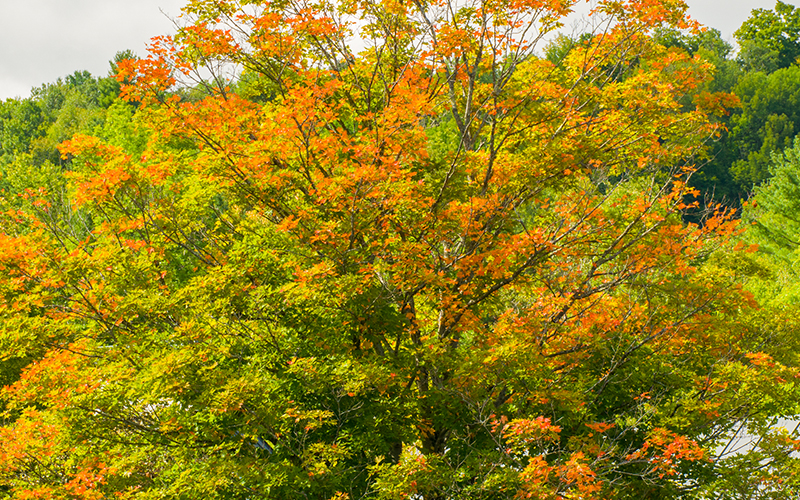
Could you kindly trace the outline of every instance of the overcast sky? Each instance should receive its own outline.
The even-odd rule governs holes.
[[[29,95],[32,88],[70,74],[77,70],[87,70],[96,76],[105,76],[109,68],[108,62],[119,51],[129,49],[144,56],[146,43],[153,36],[170,33],[174,30],[170,19],[178,16],[185,0],[0,0],[0,99]],[[753,8],[773,8],[776,0],[688,0],[690,15],[705,25],[719,29],[725,39],[731,41],[733,31],[746,19]]]

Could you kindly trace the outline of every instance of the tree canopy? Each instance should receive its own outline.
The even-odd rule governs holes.
[[[751,15],[734,34],[741,48],[743,61],[770,60],[777,67],[773,69],[786,68],[796,63],[800,53],[800,10],[792,5],[777,0],[774,10],[762,9],[754,9]]]
[[[721,205],[700,206],[689,183],[734,96],[708,90],[713,67],[702,55],[660,43],[652,36],[659,30],[693,30],[684,2],[600,1],[592,15],[598,31],[539,57],[573,4],[565,0],[474,1],[300,1],[192,0],[184,9],[185,24],[174,36],[154,38],[147,58],[118,61],[122,96],[138,105],[113,104],[102,126],[61,143],[60,192],[45,182],[21,190],[8,188],[0,200],[0,350],[4,364],[4,420],[0,432],[0,485],[9,498],[348,498],[708,498],[724,472],[744,466],[760,492],[782,491],[787,458],[762,465],[762,447],[743,453],[727,446],[744,430],[759,435],[777,457],[798,447],[792,436],[775,430],[775,418],[797,414],[795,337],[777,333],[742,278],[750,247],[738,241],[738,222]],[[703,224],[683,222],[690,210]]]

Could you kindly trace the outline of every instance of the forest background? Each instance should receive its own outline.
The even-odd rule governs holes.
[[[292,2],[193,1],[176,36],[155,39],[146,58],[120,51],[105,78],[80,71],[34,90],[30,97],[0,101],[0,291],[1,497],[16,498],[618,498],[789,498],[800,489],[798,414],[798,318],[800,222],[800,9],[778,1],[774,9],[757,9],[736,32],[737,52],[713,29],[700,29],[685,19],[682,2],[599,2],[593,31],[571,37],[556,32],[570,2]]]

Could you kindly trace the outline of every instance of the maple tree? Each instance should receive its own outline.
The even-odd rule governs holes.
[[[119,63],[123,96],[141,104],[135,117],[112,124],[104,139],[79,134],[62,145],[70,204],[55,204],[45,187],[5,195],[0,230],[0,338],[3,358],[25,365],[3,391],[6,421],[0,431],[0,482],[14,498],[426,498],[671,498],[694,489],[715,471],[710,452],[738,426],[760,424],[787,410],[795,369],[764,352],[762,330],[739,320],[757,308],[721,255],[733,252],[736,223],[722,210],[709,210],[702,225],[685,224],[681,216],[695,205],[687,183],[703,145],[717,130],[710,118],[736,101],[730,96],[699,91],[711,68],[702,58],[656,44],[649,35],[657,28],[693,29],[681,1],[601,1],[592,14],[597,30],[555,61],[536,56],[573,5],[565,0],[447,2],[351,1],[338,2],[194,0],[184,9],[186,25],[173,37],[154,38],[148,58]],[[752,397],[759,390],[775,395],[770,399]]]

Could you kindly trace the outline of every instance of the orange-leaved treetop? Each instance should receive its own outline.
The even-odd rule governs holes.
[[[575,3],[570,0],[275,0],[191,0],[175,36],[154,39],[147,58],[120,63],[124,97],[139,106],[134,118],[101,137],[76,136],[60,146],[68,166],[64,193],[43,188],[5,195],[0,223],[0,339],[3,358],[22,366],[3,391],[5,418],[0,433],[0,488],[13,498],[441,499],[675,497],[714,475],[713,451],[732,427],[782,411],[752,396],[753,381],[790,380],[793,370],[761,360],[758,334],[735,320],[754,305],[731,275],[702,264],[728,245],[737,225],[722,211],[707,213],[702,225],[685,224],[681,216],[695,205],[686,183],[715,129],[714,118],[736,99],[702,91],[713,69],[703,59],[655,44],[648,35],[660,26],[694,29],[682,0],[598,1],[586,30],[560,58],[544,50]]]

